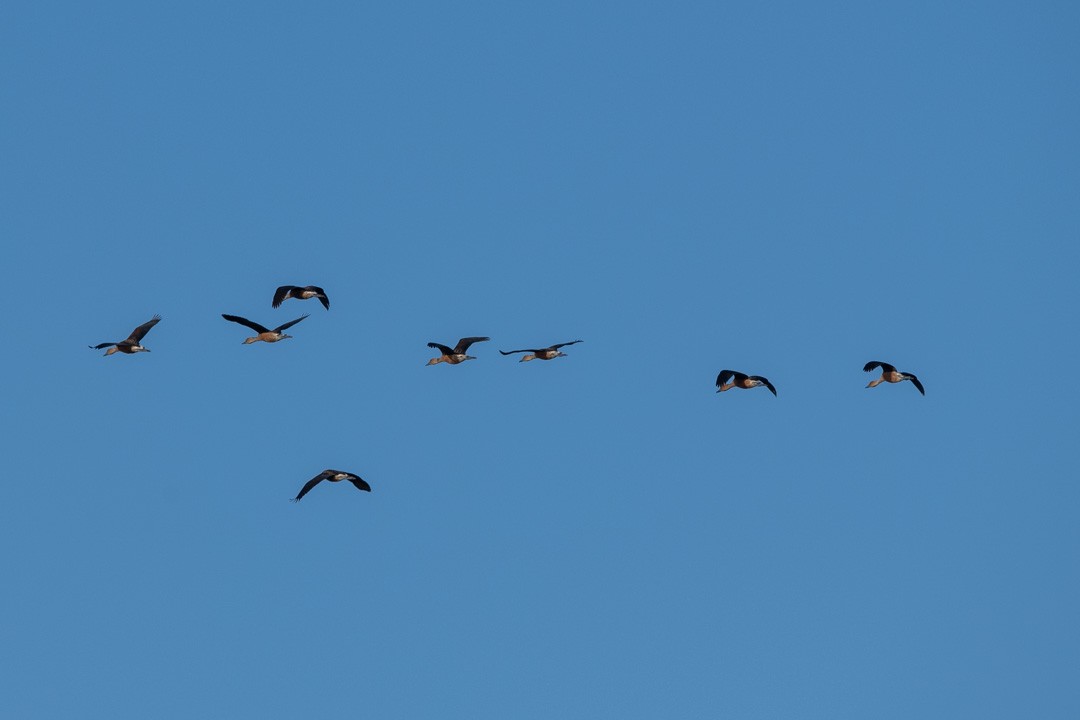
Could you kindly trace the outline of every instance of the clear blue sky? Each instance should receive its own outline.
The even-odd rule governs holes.
[[[1079,352],[1080,10],[1074,2],[904,3],[104,3],[33,2],[8,7],[0,31],[0,215],[6,288],[0,572],[0,714],[6,717],[735,718],[1080,718],[1080,463],[1077,456],[1080,396],[1070,373]],[[242,346],[246,331],[219,318],[224,311],[271,325],[311,312],[284,343]],[[464,335],[491,335],[466,365],[426,367],[429,340],[451,344]],[[118,340],[157,312],[165,319],[144,339],[152,353],[104,358],[86,345]],[[926,398],[905,383],[866,390],[862,364],[875,358],[920,375]],[[299,504],[288,503],[305,481],[328,466],[360,473],[374,492],[323,483]],[[582,338],[565,359],[521,364],[496,352]],[[768,376],[779,391],[713,392],[721,368]],[[269,305],[278,284],[321,284],[333,302]]]

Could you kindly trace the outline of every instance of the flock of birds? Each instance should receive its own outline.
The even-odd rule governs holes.
[[[244,326],[254,331],[257,335],[244,339],[243,345],[261,341],[271,343],[293,337],[283,332],[307,318],[307,314],[271,329],[237,315],[221,314],[224,319]],[[162,319],[156,314],[152,319],[134,329],[126,339],[118,342],[105,342],[90,347],[97,350],[108,348],[104,355],[108,356],[117,353],[131,354],[150,351],[140,343],[146,334]],[[429,342],[427,346],[440,352],[440,356],[429,359],[428,366],[444,363],[454,365],[477,358],[466,353],[474,343],[488,341],[489,337],[474,336],[461,338],[453,348],[436,342]],[[733,388],[748,389],[764,386],[776,397],[777,393],[772,383],[763,376],[746,374],[725,368],[716,377],[717,392],[724,392]],[[909,381],[925,396],[924,386],[914,374],[899,371],[891,364],[879,361],[870,361],[863,366],[865,373],[881,369],[881,376],[871,381],[866,387],[871,388],[883,383],[898,383]],[[277,308],[287,299],[307,300],[317,298],[328,311],[331,303],[323,289],[316,286],[286,286],[278,287],[273,296],[272,307]],[[306,483],[292,501],[297,502],[321,481],[338,482],[348,480],[359,490],[370,492],[371,486],[356,474],[327,468]],[[548,360],[567,356],[560,349],[583,341],[575,340],[542,348],[531,348],[498,352],[505,356],[520,353],[526,353],[519,361]]]

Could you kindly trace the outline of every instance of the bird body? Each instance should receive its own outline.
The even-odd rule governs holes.
[[[238,316],[226,314],[222,314],[223,319],[243,325],[255,331],[257,335],[253,337],[246,338],[242,344],[249,344],[260,341],[271,343],[293,337],[290,335],[284,334],[283,331],[309,317],[307,314],[291,321],[283,324],[271,330],[257,323]]]
[[[724,392],[732,388],[737,387],[743,389],[750,389],[755,387],[764,386],[768,388],[776,397],[777,394],[775,388],[768,379],[762,376],[751,376],[738,372],[730,370],[722,370],[718,375],[716,381],[717,392]]]
[[[576,340],[574,341],[557,344],[544,348],[536,349],[525,349],[510,351],[499,351],[503,356],[518,353],[529,353],[521,358],[520,362],[526,362],[534,359],[549,360],[559,357],[566,357],[566,353],[561,352],[560,348],[582,342],[582,340]]]
[[[371,488],[369,484],[357,475],[347,472],[338,470],[328,469],[322,472],[307,482],[302,488],[292,502],[297,502],[314,487],[322,481],[326,480],[330,482],[340,482],[344,480],[348,480],[359,490],[367,492],[371,492]]]
[[[92,349],[98,349],[109,348],[103,356],[108,356],[118,352],[126,354],[133,354],[139,352],[149,352],[149,349],[141,345],[141,340],[162,318],[158,315],[154,315],[151,320],[139,326],[132,332],[128,338],[117,343],[103,343],[93,346],[88,346]]]
[[[461,363],[467,360],[477,359],[466,354],[469,347],[476,342],[489,341],[490,337],[467,337],[460,339],[454,348],[434,342],[430,342],[426,345],[431,348],[438,349],[441,353],[440,357],[433,358],[428,361],[427,366],[433,365],[444,362],[453,365]]]
[[[329,301],[327,296],[322,288],[315,286],[306,286],[302,287],[287,285],[276,288],[272,303],[272,307],[277,308],[287,299],[292,298],[303,300],[314,298],[318,298],[326,310],[329,310]]]
[[[882,376],[871,381],[866,387],[869,388],[875,387],[883,382],[896,383],[906,381],[910,381],[921,394],[925,396],[925,391],[923,386],[919,380],[914,374],[897,371],[895,367],[890,364],[879,361],[870,361],[864,365],[863,372],[871,372],[880,367],[882,371]]]

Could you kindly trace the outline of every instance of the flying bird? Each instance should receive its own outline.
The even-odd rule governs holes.
[[[259,324],[238,316],[226,314],[222,314],[223,318],[229,321],[241,324],[253,330],[258,334],[254,337],[246,338],[242,344],[249,344],[260,341],[272,343],[288,338],[293,337],[282,332],[310,316],[306,314],[271,330]]]
[[[88,347],[95,349],[109,348],[103,356],[108,356],[117,352],[128,354],[132,354],[150,350],[139,343],[142,339],[162,318],[158,315],[154,315],[152,319],[134,329],[128,338],[117,343],[112,343],[108,342]]]
[[[306,483],[292,501],[297,502],[314,487],[324,480],[331,482],[339,482],[344,480],[348,480],[359,490],[367,492],[371,492],[371,488],[369,484],[357,475],[339,470],[327,469],[317,475]]]
[[[522,357],[519,362],[523,362],[530,361],[534,359],[549,360],[559,357],[568,356],[559,350],[560,348],[582,342],[582,340],[576,340],[570,342],[562,343],[539,349],[527,349],[508,351],[499,351],[503,356],[519,353],[531,353]]]
[[[444,362],[454,365],[476,358],[466,354],[469,347],[476,342],[489,341],[490,337],[468,337],[460,339],[454,348],[434,342],[430,342],[426,345],[431,348],[438,349],[442,356],[430,359],[427,365],[429,366]]]
[[[890,364],[878,361],[871,361],[866,363],[863,369],[866,372],[871,372],[880,367],[882,370],[882,376],[870,382],[866,387],[869,388],[875,387],[883,382],[896,383],[910,380],[920,393],[925,396],[925,391],[923,386],[919,380],[914,374],[896,371],[898,370]]]
[[[776,396],[776,391],[774,387],[768,379],[762,376],[749,376],[742,373],[730,370],[722,370],[718,375],[716,381],[717,392],[723,392],[735,387],[744,389],[748,389],[760,386],[765,386]],[[730,383],[727,382],[733,379]]]
[[[322,288],[315,286],[307,286],[303,287],[287,285],[276,288],[272,303],[272,307],[277,308],[287,299],[292,298],[303,300],[314,298],[318,298],[326,310],[329,310],[330,304],[327,296]]]

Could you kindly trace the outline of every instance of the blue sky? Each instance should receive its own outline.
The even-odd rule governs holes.
[[[1078,8],[1072,3],[625,3],[161,4],[40,2],[8,9],[0,34],[0,211],[8,292],[1,574],[0,713],[12,717],[292,717],[313,714],[398,718],[751,718],[1074,717],[1078,716],[1078,391],[1067,375],[1078,348]],[[245,330],[219,318],[224,311],[272,326],[311,312],[282,344],[242,346]],[[491,335],[466,365],[427,367],[428,343],[471,335]],[[144,340],[152,353],[104,358],[85,346],[119,339],[157,312],[164,318]],[[862,364],[875,358],[920,375],[926,398],[905,383],[866,390]],[[324,482],[295,506],[287,500],[324,467],[352,470],[372,483],[371,495]],[[721,368],[768,376],[779,392],[713,392]],[[291,300],[275,311],[269,301],[279,284],[321,284],[333,307]],[[496,352],[580,339],[562,359],[521,364]]]

